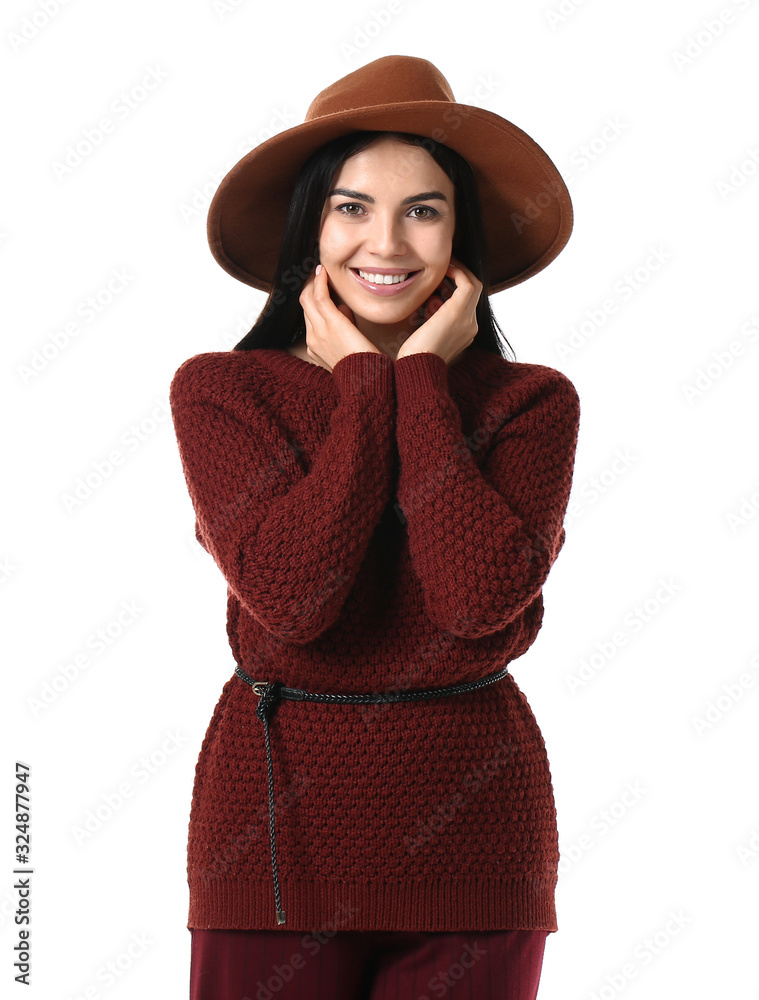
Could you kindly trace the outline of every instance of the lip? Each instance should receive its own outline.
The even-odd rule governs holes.
[[[356,270],[350,268],[349,270],[357,282],[365,289],[375,294],[385,296],[391,296],[400,293],[410,286],[422,271],[418,270],[403,282],[392,284],[382,284],[382,285],[371,283],[360,277]],[[371,273],[393,274],[404,273],[403,269],[376,269]]]

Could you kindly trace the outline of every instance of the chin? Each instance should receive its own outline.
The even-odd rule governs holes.
[[[401,309],[391,309],[361,310],[361,307],[355,308],[351,306],[354,316],[357,320],[362,319],[370,323],[378,325],[395,326],[406,321],[410,321],[418,310],[420,306],[415,306],[409,311],[408,307]]]
[[[366,301],[365,296],[347,295],[340,295],[340,300],[349,306],[356,317],[361,317],[370,322],[381,324],[391,324],[398,323],[414,315],[434,292],[434,288],[420,296],[415,296],[413,300],[407,300],[402,303],[389,298]]]

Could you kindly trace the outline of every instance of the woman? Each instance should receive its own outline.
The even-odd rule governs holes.
[[[390,55],[356,71],[319,94],[302,124],[253,149],[223,180],[208,212],[210,249],[226,271],[270,296],[255,326],[232,351],[198,354],[177,369],[169,394],[180,453],[196,516],[196,537],[217,563],[229,585],[227,629],[236,664],[216,706],[197,761],[188,844],[192,1000],[468,996],[535,1000],[547,933],[557,930],[554,896],[558,864],[556,816],[545,744],[531,710],[506,666],[531,646],[543,620],[542,586],[562,546],[579,422],[579,400],[570,380],[554,369],[504,359],[487,295],[530,277],[561,252],[571,229],[571,202],[555,166],[531,138],[495,114],[457,104],[442,74],[425,59]]]

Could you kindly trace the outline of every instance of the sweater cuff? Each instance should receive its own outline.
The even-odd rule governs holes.
[[[448,365],[441,356],[433,352],[420,352],[403,356],[394,362],[396,398],[399,404],[408,403],[435,392],[448,394]]]
[[[379,352],[367,351],[348,354],[335,364],[332,370],[332,376],[337,384],[340,394],[344,396],[371,396],[385,398],[393,392],[393,361],[389,356]]]

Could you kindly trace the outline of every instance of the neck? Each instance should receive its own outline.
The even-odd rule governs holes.
[[[354,324],[359,330],[378,350],[394,359],[402,345],[420,324],[416,311],[413,315],[395,324],[377,324],[360,317],[354,317]]]

